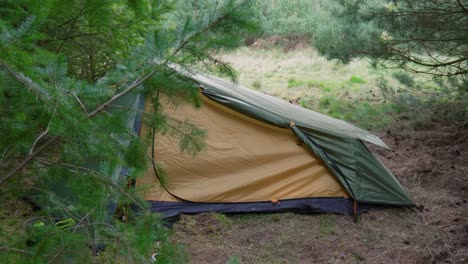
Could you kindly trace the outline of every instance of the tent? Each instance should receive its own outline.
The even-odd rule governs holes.
[[[205,149],[194,157],[180,151],[179,143],[170,136],[157,135],[154,146],[155,160],[164,167],[167,182],[161,185],[160,178],[154,170],[148,170],[143,177],[138,178],[136,183],[142,196],[150,203],[152,210],[162,213],[165,217],[206,212],[222,212],[226,213],[298,211],[305,212],[328,212],[355,215],[370,205],[414,206],[413,202],[396,178],[369,150],[362,141],[388,148],[380,138],[347,122],[329,117],[259,92],[195,71],[188,72],[178,69],[179,73],[199,83],[203,106],[198,110],[187,104],[164,108],[165,113],[180,120],[187,120],[206,131]]]

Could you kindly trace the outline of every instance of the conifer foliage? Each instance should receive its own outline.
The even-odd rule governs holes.
[[[327,57],[340,59],[346,62],[354,58],[367,56],[379,60],[384,66],[403,69],[408,71],[446,77],[467,75],[468,58],[466,52],[468,16],[468,2],[461,0],[433,0],[429,1],[407,0],[399,0],[387,1],[381,0],[359,1],[343,1],[324,1],[321,6],[323,11],[318,14],[318,20],[320,24],[315,31],[314,43],[318,50],[324,53]]]
[[[126,187],[128,180],[141,174],[151,164],[152,155],[146,151],[152,133],[166,133],[179,139],[181,150],[194,155],[203,148],[204,131],[185,120],[178,120],[166,115],[159,102],[162,96],[177,105],[182,99],[200,106],[196,84],[178,75],[169,65],[177,64],[183,68],[199,67],[235,78],[235,74],[227,64],[212,57],[212,50],[233,48],[241,43],[244,34],[255,30],[252,2],[240,0],[181,1],[113,0],[92,1],[88,0],[4,0],[0,8],[0,195],[3,201],[10,199],[27,199],[39,208],[12,237],[0,237],[0,258],[15,262],[39,263],[88,262],[146,262],[154,249],[160,253],[157,262],[165,263],[180,262],[178,250],[167,243],[167,235],[156,216],[148,212],[146,205]],[[117,104],[121,99],[137,92],[152,102],[153,110],[142,114],[147,126],[155,128],[147,135],[136,136],[122,121],[127,115],[141,111],[131,106]],[[114,214],[116,206],[123,215],[123,221],[117,220]],[[154,241],[162,241],[156,250]],[[93,250],[102,256],[93,256]],[[135,213],[131,206],[139,209]]]

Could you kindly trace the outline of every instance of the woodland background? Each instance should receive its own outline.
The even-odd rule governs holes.
[[[423,263],[433,262],[462,263],[467,261],[467,224],[468,95],[468,2],[460,0],[437,0],[305,1],[180,0],[166,1],[136,0],[93,1],[89,0],[1,0],[0,8],[0,197],[3,206],[0,210],[0,258],[7,263],[147,263],[152,253],[159,252],[157,263],[295,263],[325,262],[332,263],[380,262]],[[316,111],[351,122],[380,135],[394,151],[375,150],[396,175],[419,206],[419,210],[400,209],[369,211],[357,225],[344,216],[283,214],[226,216],[218,214],[183,216],[170,230],[154,215],[128,185],[128,179],[136,177],[151,166],[151,156],[146,152],[150,134],[137,137],[120,121],[134,109],[117,109],[111,105],[125,94],[139,92],[152,101],[154,111],[143,114],[145,124],[155,129],[149,133],[167,133],[179,139],[181,150],[194,155],[203,149],[204,131],[189,123],[173,119],[157,107],[160,93],[170,97],[176,104],[184,99],[200,107],[196,84],[178,75],[168,65],[174,63],[213,74]]]

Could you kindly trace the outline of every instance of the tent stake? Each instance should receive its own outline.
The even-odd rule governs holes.
[[[354,200],[354,222],[356,223],[358,222],[357,207],[357,200]]]

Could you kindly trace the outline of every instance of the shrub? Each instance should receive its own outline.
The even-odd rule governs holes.
[[[252,86],[253,88],[259,90],[257,89],[261,89],[262,85],[260,80],[255,80],[252,84]]]

